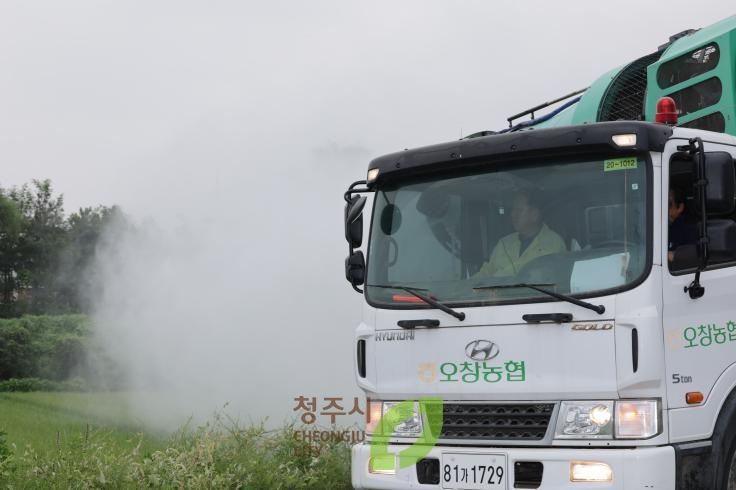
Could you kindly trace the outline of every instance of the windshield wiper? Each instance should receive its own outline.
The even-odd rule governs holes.
[[[515,284],[507,284],[473,287],[474,290],[494,289],[517,288],[529,288],[548,295],[560,300],[568,302],[594,311],[599,314],[603,314],[606,308],[602,305],[597,305],[574,298],[570,296],[558,293],[539,287],[540,286],[554,286],[554,284],[540,284],[519,283]]]
[[[420,293],[415,289],[400,285],[366,285],[369,287],[396,289],[404,290],[405,291],[420,299],[431,306],[440,310],[462,321],[464,320],[466,316],[464,312],[458,312],[426,295]]]

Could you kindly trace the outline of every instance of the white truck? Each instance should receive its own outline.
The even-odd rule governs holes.
[[[736,16],[704,29],[679,34],[653,53],[605,75],[552,114],[534,119],[538,107],[509,119],[510,129],[477,133],[462,140],[385,155],[370,162],[366,179],[352,184],[346,193],[347,280],[364,296],[362,322],[356,331],[354,364],[357,382],[371,400],[366,441],[352,448],[352,485],[359,489],[685,489],[736,489],[736,136]],[[389,435],[377,442],[377,422],[384,414],[393,413]],[[680,206],[682,229],[674,237],[671,208]],[[369,238],[363,243],[363,215],[370,207]],[[417,455],[409,465],[401,457],[410,449]],[[514,125],[512,121],[530,112],[533,119]],[[394,416],[400,401],[404,413]]]

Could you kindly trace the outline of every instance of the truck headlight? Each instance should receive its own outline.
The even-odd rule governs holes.
[[[611,439],[613,435],[613,401],[564,401],[561,405],[555,437],[561,439],[577,439],[582,438]]]
[[[394,437],[417,437],[423,432],[423,425],[422,418],[419,413],[417,401],[411,402],[384,402],[383,407],[383,417],[387,422],[389,427],[396,427],[391,435]]]
[[[652,437],[658,433],[660,421],[658,400],[625,400],[613,401],[562,401],[554,438],[561,439],[640,439]]]
[[[371,401],[371,419],[366,428],[366,433],[372,434],[376,432],[380,420],[385,420],[386,428],[395,427],[390,437],[419,437],[423,431],[423,421],[419,409],[417,401],[389,402]]]

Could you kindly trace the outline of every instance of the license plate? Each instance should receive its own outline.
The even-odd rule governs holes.
[[[440,475],[442,489],[487,490],[507,490],[506,455],[498,453],[479,454],[459,453],[442,453]]]

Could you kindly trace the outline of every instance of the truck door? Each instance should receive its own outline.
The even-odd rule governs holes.
[[[687,241],[691,235],[687,227],[696,225],[699,218],[694,206],[693,163],[672,153],[666,154],[663,160],[661,204],[663,319],[668,407],[672,410],[670,416],[670,432],[674,442],[691,437],[708,436],[720,405],[722,394],[718,394],[717,382],[736,361],[736,301],[733,294],[736,283],[736,262],[727,259],[712,260],[707,270],[701,273],[700,282],[706,293],[700,298],[692,299],[686,289],[694,279],[697,260],[694,246],[687,247],[682,244],[667,253],[673,242]],[[682,220],[678,239],[670,219],[680,205],[677,192],[684,192],[684,208],[677,219]],[[733,155],[735,150],[728,146],[705,142],[705,151],[727,151]],[[686,394],[700,392],[705,396],[702,403],[687,403]],[[676,151],[675,144],[683,144],[683,139],[670,142],[671,150]],[[732,214],[717,219],[734,219]]]

